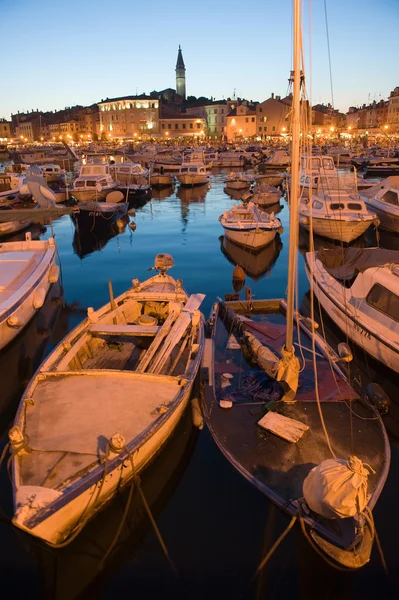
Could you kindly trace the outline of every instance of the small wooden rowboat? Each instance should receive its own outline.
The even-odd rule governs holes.
[[[13,455],[14,525],[54,545],[63,544],[76,535],[88,520],[112,499],[116,492],[134,478],[160,450],[175,428],[187,404],[199,366],[204,343],[202,315],[198,309],[205,295],[197,294],[188,297],[181,284],[165,273],[174,264],[171,255],[157,255],[155,267],[160,273],[143,283],[133,280],[133,287],[114,300],[98,310],[89,309],[87,319],[71,332],[44,362],[28,386],[16,414],[15,423],[9,434]]]

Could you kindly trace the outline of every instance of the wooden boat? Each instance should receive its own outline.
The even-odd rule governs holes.
[[[253,190],[253,195],[250,200],[255,204],[262,208],[267,207],[274,205],[279,202],[282,195],[281,191],[269,184],[263,182],[257,184]]]
[[[361,198],[370,209],[376,213],[380,221],[380,227],[388,231],[399,233],[399,176],[395,177],[391,176],[361,192]]]
[[[301,0],[294,0],[294,48],[292,116],[292,133],[289,261],[287,277],[287,300],[253,300],[248,293],[245,301],[215,302],[206,329],[206,341],[201,372],[204,416],[215,442],[234,467],[275,504],[292,517],[287,533],[297,518],[305,536],[315,550],[333,566],[355,569],[365,565],[370,559],[375,530],[371,513],[383,488],[390,467],[390,445],[381,417],[366,396],[360,397],[352,388],[339,362],[350,362],[351,354],[346,344],[340,345],[336,354],[317,332],[313,314],[306,320],[295,311],[300,156],[301,90],[302,71],[300,46],[301,34]]]
[[[192,186],[203,185],[209,183],[210,176],[206,169],[205,164],[201,165],[192,163],[194,164],[188,164],[181,167],[178,173],[176,173],[176,177],[179,182],[182,186]]]
[[[172,256],[163,254],[156,257],[155,267],[160,273],[141,284],[135,279],[132,288],[108,304],[96,311],[89,309],[87,319],[71,332],[43,363],[26,389],[9,434],[13,451],[14,525],[52,544],[63,543],[78,532],[88,520],[112,499],[116,492],[137,476],[159,451],[174,430],[187,404],[201,358],[204,342],[202,317],[199,308],[204,296],[199,294],[188,297],[181,284],[165,273],[173,264]]]
[[[224,183],[225,183],[226,188],[233,190],[244,190],[248,189],[251,185],[252,179],[248,178],[245,173],[241,172],[231,172],[226,178]]]
[[[173,175],[166,173],[157,172],[153,172],[150,177],[150,183],[152,187],[155,187],[160,188],[173,186],[175,180]]]
[[[350,248],[324,249],[306,254],[305,261],[306,272],[309,279],[313,279],[314,293],[329,316],[349,338],[375,358],[393,370],[399,373],[399,251],[376,248]]]
[[[238,205],[234,205],[232,209],[224,212],[219,218],[219,220],[224,229],[225,235],[229,240],[238,244],[258,250],[266,246],[272,242],[278,232],[282,230],[281,221],[273,215],[261,210],[251,202]]]
[[[52,283],[57,282],[59,271],[56,262],[56,247],[53,238],[41,241],[32,241],[30,233],[26,233],[26,241],[8,242],[0,244],[0,349],[4,348],[29,322],[34,315],[43,305]]]

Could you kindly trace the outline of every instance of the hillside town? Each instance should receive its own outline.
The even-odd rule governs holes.
[[[278,138],[290,134],[290,117],[292,102],[292,94],[285,97],[272,93],[270,97],[259,102],[236,97],[218,100],[210,98],[186,95],[186,71],[181,48],[179,47],[176,68],[176,89],[170,88],[152,92],[105,99],[86,107],[78,105],[60,110],[46,112],[38,109],[12,114],[10,120],[0,118],[0,142],[24,143],[65,140],[77,142],[90,139],[94,141],[126,140],[184,139],[188,138],[229,142]],[[312,107],[312,132],[315,137],[329,135],[351,138],[352,136],[399,135],[399,86],[392,90],[388,99],[376,101],[358,107],[350,106],[345,115],[330,104],[317,104]]]

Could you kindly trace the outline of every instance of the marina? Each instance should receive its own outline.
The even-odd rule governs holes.
[[[396,510],[399,475],[399,90],[395,77],[395,38],[399,15],[396,4],[364,2],[361,8],[341,0],[313,6],[303,0],[258,4],[243,10],[217,3],[200,11],[170,2],[168,22],[165,6],[121,3],[118,19],[100,7],[92,28],[93,6],[70,3],[63,17],[77,16],[66,37],[58,18],[61,9],[44,0],[40,9],[23,0],[5,11],[3,80],[10,83],[0,101],[0,595],[17,600],[109,600],[122,597],[183,600],[374,600],[399,598],[399,521]],[[124,42],[122,23],[148,23],[151,28],[135,27],[134,45]],[[20,76],[20,56],[47,68],[25,68]],[[50,8],[56,19],[51,25],[44,19]],[[242,31],[251,31],[249,44],[243,42]],[[15,22],[18,26],[18,53],[15,49]]]
[[[132,518],[144,531],[141,544],[135,536],[134,549],[135,562],[131,563],[131,545],[125,543],[127,532],[123,534],[109,561],[102,562],[122,517],[118,499],[96,517],[66,549],[53,550],[51,554],[36,542],[15,535],[10,524],[3,522],[0,526],[9,547],[1,565],[19,564],[18,571],[36,592],[36,597],[76,598],[77,592],[105,598],[123,584],[124,578],[135,577],[139,590],[144,589],[148,568],[156,568],[160,575],[146,592],[153,598],[162,588],[175,597],[220,597],[220,588],[231,597],[236,597],[237,588],[250,597],[254,590],[249,585],[251,576],[267,550],[287,526],[288,522],[263,495],[242,478],[221,455],[206,427],[194,434],[184,433],[191,441],[175,487],[168,492],[169,501],[158,504],[156,492],[148,492],[148,501],[154,500],[154,514],[179,575],[177,579],[164,556],[151,526],[141,512],[139,520],[132,505]],[[115,297],[121,294],[134,277],[142,281],[148,278],[147,269],[154,261],[154,244],[173,255],[175,266],[171,272],[180,275],[188,294],[201,290],[205,295],[201,309],[207,316],[217,295],[235,292],[233,285],[234,264],[242,264],[247,273],[245,282],[256,298],[271,298],[285,295],[288,254],[289,210],[286,198],[282,198],[278,216],[284,228],[276,240],[254,257],[252,271],[251,251],[231,242],[221,244],[218,216],[235,202],[224,191],[225,170],[212,169],[209,188],[194,187],[188,196],[172,189],[160,199],[154,198],[136,211],[134,232],[124,224],[110,236],[88,236],[84,243],[93,245],[91,252],[77,253],[76,235],[70,216],[66,214],[54,220],[41,237],[46,240],[53,234],[59,251],[65,307],[58,316],[63,325],[61,331],[56,326],[42,334],[47,354],[82,318],[95,297],[95,309],[108,302],[108,274],[112,273],[112,281]],[[372,580],[389,594],[396,576],[385,577],[377,550],[373,551],[370,564],[357,574],[339,574],[324,563],[294,528],[265,568],[266,579],[261,578],[254,586],[266,595],[278,583],[282,594],[298,594],[303,581],[316,571],[326,584],[326,597],[343,595],[349,580],[362,596]],[[396,562],[395,537],[396,522],[387,517],[397,476],[391,468],[387,483],[373,512],[388,567]],[[384,419],[390,438],[393,465],[398,461],[399,413],[394,400],[397,388],[393,371],[385,369],[383,388],[391,399],[388,415]],[[356,350],[353,367],[364,383],[382,371],[376,362]],[[143,477],[143,485],[163,484],[159,476],[151,481],[151,473],[157,470],[158,461],[173,461],[174,445],[179,443],[177,432]],[[2,447],[7,442],[7,435],[19,398],[14,393],[14,400],[2,402]],[[309,285],[305,274],[303,253],[299,252],[299,296],[305,309]],[[4,468],[1,475],[2,510],[9,511],[11,489]],[[381,244],[391,250],[399,247],[395,236],[381,234]],[[193,564],[215,574],[198,581],[192,575]],[[371,229],[358,244],[372,247],[376,240]],[[343,339],[337,327],[330,323],[332,332],[329,342],[335,344]],[[64,575],[71,567],[79,574],[74,582],[65,583]],[[2,571],[3,580],[10,586],[14,571]],[[27,343],[18,338],[11,343],[14,348],[23,348]],[[192,409],[188,408],[184,423],[192,422]],[[90,550],[93,543],[101,545],[94,556]],[[280,559],[286,553],[291,557],[289,563]],[[83,571],[83,564],[91,564],[91,571]],[[118,575],[123,564],[124,577]],[[107,529],[99,523],[111,523]],[[197,544],[189,542],[194,535]],[[289,582],[283,573],[290,574]],[[310,586],[306,593],[311,598]],[[240,560],[237,564],[238,547]]]

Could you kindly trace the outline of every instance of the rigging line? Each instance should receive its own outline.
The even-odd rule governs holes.
[[[329,29],[328,24],[327,3],[327,0],[324,0],[325,18],[326,29],[327,41],[328,54],[329,66],[330,82],[331,92],[332,106],[334,109],[333,81],[332,76],[331,55],[330,50]]]

